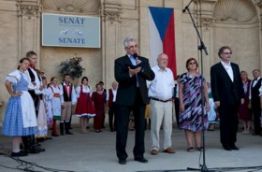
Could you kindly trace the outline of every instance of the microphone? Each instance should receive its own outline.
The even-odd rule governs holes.
[[[133,56],[136,60],[138,58],[138,54],[136,53],[134,53]]]
[[[188,7],[186,6],[182,11],[182,13],[185,13]]]
[[[194,0],[192,0],[187,4],[189,5],[186,5],[182,11],[184,14],[189,8],[189,7]]]

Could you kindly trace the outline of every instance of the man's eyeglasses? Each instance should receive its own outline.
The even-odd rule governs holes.
[[[139,46],[137,45],[132,45],[126,48],[130,49],[137,48]]]
[[[232,54],[232,52],[226,52],[222,53],[227,55],[229,54]]]

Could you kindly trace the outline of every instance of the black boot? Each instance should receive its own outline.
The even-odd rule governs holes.
[[[24,152],[29,153],[30,146],[29,143],[30,145],[29,140],[29,136],[23,136],[22,138],[23,146],[24,147],[22,147]]]
[[[34,138],[35,140],[34,136],[26,136],[22,137],[22,139],[24,148],[24,152],[29,153],[35,154],[38,153],[42,152],[42,148],[41,150],[36,144]]]
[[[68,135],[72,135],[74,134],[70,132],[70,123],[69,122],[65,122],[65,133]]]
[[[41,144],[37,143],[36,142],[35,136],[33,135],[31,135],[30,138],[30,148],[29,153],[35,154],[38,153],[46,151],[45,150],[45,149],[41,147]]]
[[[60,122],[60,135],[64,135],[64,123]]]

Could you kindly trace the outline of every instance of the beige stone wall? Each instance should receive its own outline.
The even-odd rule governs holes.
[[[178,74],[185,71],[185,62],[188,57],[195,57],[200,60],[200,55],[197,49],[197,37],[188,14],[182,12],[183,8],[190,0],[77,0],[0,0],[0,21],[1,25],[0,30],[0,52],[1,56],[0,61],[0,78],[3,84],[6,74],[16,68],[18,59],[25,55],[25,52],[32,49],[36,51],[39,55],[39,68],[44,71],[49,77],[53,76],[57,76],[57,66],[63,61],[76,55],[84,58],[82,63],[86,70],[83,74],[88,76],[92,87],[100,80],[104,80],[108,88],[114,79],[114,59],[125,54],[122,43],[123,39],[127,36],[132,36],[136,38],[140,46],[140,53],[150,59],[149,42],[148,11],[148,6],[169,7],[174,8],[175,12],[175,29],[177,65]],[[209,67],[220,59],[217,58],[217,51],[220,46],[225,45],[232,46],[233,52],[233,57],[232,61],[239,63],[241,69],[248,71],[249,75],[253,68],[261,69],[262,65],[261,56],[261,19],[262,0],[201,0],[201,4],[197,3],[192,3],[190,8],[198,25],[202,23],[202,34],[208,50],[209,55],[203,55],[203,69],[205,77],[209,80]],[[102,47],[100,49],[78,48],[67,48],[41,47],[41,12],[47,12],[65,14],[88,15],[101,16],[101,43]],[[2,83],[0,86],[0,100],[7,101],[8,96]]]

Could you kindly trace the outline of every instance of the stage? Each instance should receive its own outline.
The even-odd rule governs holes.
[[[20,159],[32,162],[35,162],[39,165],[46,167],[64,170],[68,170],[86,172],[124,172],[147,171],[152,171],[156,170],[168,172],[177,169],[185,169],[188,167],[193,167],[198,168],[200,152],[186,152],[186,144],[183,131],[176,129],[173,132],[173,142],[177,152],[174,154],[161,153],[156,156],[150,155],[150,133],[148,129],[146,132],[146,150],[145,157],[150,161],[146,164],[143,164],[133,161],[132,151],[134,140],[134,131],[129,131],[128,146],[128,150],[129,156],[126,165],[119,165],[115,153],[115,133],[109,132],[107,130],[101,133],[96,133],[91,131],[86,134],[80,134],[78,128],[75,127],[73,136],[63,136],[44,142],[42,147],[46,148],[46,152],[25,157]],[[219,140],[219,131],[208,131],[206,136],[207,144],[206,156],[208,168],[219,167],[225,167],[262,166],[262,137],[243,134],[239,133],[237,145],[241,149],[238,151],[226,151],[222,149]],[[13,160],[0,155],[0,164],[5,166],[16,167],[18,164]],[[11,140],[1,136],[0,149],[5,151],[9,149],[11,145]],[[9,172],[18,171],[0,167],[0,172]]]

